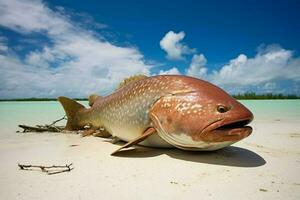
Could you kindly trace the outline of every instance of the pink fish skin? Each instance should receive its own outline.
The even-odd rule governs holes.
[[[253,119],[253,114],[243,105],[220,88],[208,82],[198,79],[186,76],[178,75],[159,75],[130,82],[113,93],[105,97],[95,96],[91,97],[92,101],[90,108],[86,108],[80,104],[63,96],[58,98],[65,110],[68,118],[66,130],[76,130],[81,129],[87,124],[95,128],[103,127],[113,136],[115,136],[127,142],[134,140],[144,134],[147,129],[152,128],[156,132],[140,142],[142,145],[154,147],[169,147],[174,146],[181,149],[197,151],[205,151],[216,150],[232,144],[248,136],[252,133],[252,128],[248,125]]]

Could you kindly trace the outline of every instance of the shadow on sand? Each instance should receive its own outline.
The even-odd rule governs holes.
[[[158,156],[164,154],[176,159],[184,160],[197,163],[204,163],[211,164],[228,166],[245,167],[256,167],[264,165],[266,162],[261,156],[252,151],[243,148],[231,146],[225,148],[220,150],[211,152],[199,151],[197,152],[185,151],[177,149],[161,149],[147,148],[138,146],[133,149],[124,150],[116,154],[115,156],[120,157],[141,158]]]

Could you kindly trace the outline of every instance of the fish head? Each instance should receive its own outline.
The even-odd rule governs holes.
[[[160,136],[170,144],[182,149],[191,150],[216,150],[232,144],[250,135],[252,131],[251,127],[247,126],[253,119],[253,114],[243,105],[220,88],[210,83],[196,79],[195,83],[191,84],[191,90],[187,91],[175,91],[171,94],[166,95],[160,98],[153,106],[150,112],[150,117]]]

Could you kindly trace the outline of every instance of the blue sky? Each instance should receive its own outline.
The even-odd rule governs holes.
[[[196,3],[192,1],[128,1],[91,1],[87,3],[83,1],[54,1],[14,0],[8,1],[0,0],[0,82],[2,86],[0,90],[0,98],[37,97],[53,97],[64,95],[75,97],[84,97],[92,93],[108,94],[113,90],[120,80],[128,76],[139,73],[150,75],[163,74],[183,74],[207,80],[216,84],[231,93],[240,93],[251,91],[262,93],[270,92],[279,93],[293,93],[300,94],[300,60],[299,56],[300,44],[300,11],[300,1],[204,1]]]

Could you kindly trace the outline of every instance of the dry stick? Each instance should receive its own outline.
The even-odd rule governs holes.
[[[65,114],[63,117],[59,119],[52,122],[49,126],[52,126],[56,124],[56,123],[65,119],[66,120],[67,119]]]
[[[72,163],[71,164],[61,165],[44,166],[42,165],[32,165],[18,164],[19,168],[22,170],[32,170],[32,168],[40,168],[42,172],[44,172],[48,174],[48,175],[52,175],[65,172],[68,172],[74,169],[73,167],[70,167],[74,164]],[[50,170],[56,169],[60,169],[61,167],[61,170],[53,171]]]
[[[63,126],[55,126],[56,123],[65,119],[66,119],[66,118],[65,114],[63,117],[59,119],[54,121],[49,125],[45,124],[47,125],[39,125],[33,126],[23,125],[19,125],[20,128],[23,128],[23,133],[28,132],[47,132],[45,131],[54,132],[62,132],[64,128]]]

